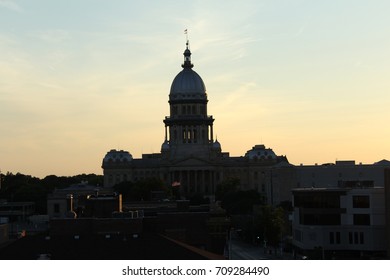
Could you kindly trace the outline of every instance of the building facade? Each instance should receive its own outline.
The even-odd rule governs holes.
[[[161,147],[161,153],[143,154],[141,159],[136,159],[127,151],[110,150],[103,159],[102,167],[104,174],[104,187],[109,188],[123,181],[136,181],[149,178],[159,178],[164,181],[167,186],[180,185],[180,190],[182,197],[199,192],[212,199],[218,184],[229,178],[239,179],[241,190],[255,189],[264,194],[270,202],[275,199],[288,199],[289,194],[283,197],[282,191],[273,191],[278,183],[277,174],[284,168],[286,174],[291,173],[291,167],[286,157],[276,155],[273,150],[262,145],[256,145],[243,156],[239,157],[232,157],[226,152],[222,152],[221,144],[215,139],[213,130],[214,120],[213,116],[208,114],[208,98],[205,85],[202,79],[193,69],[193,65],[191,61],[191,53],[187,41],[182,67],[182,71],[177,74],[173,81],[170,89],[169,98],[170,115],[165,117],[163,121],[165,128],[165,137]]]

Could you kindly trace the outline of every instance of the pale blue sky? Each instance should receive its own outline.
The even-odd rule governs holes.
[[[164,126],[162,120],[169,114],[168,95],[172,80],[181,69],[186,38],[183,31],[188,28],[194,69],[204,79],[209,99],[208,113],[215,117],[214,129],[224,150],[239,157],[256,144],[263,143],[281,155],[286,155],[292,164],[308,164],[333,162],[337,159],[353,159],[358,162],[371,163],[385,158],[390,159],[390,95],[390,1],[303,1],[106,1],[0,0],[0,167],[2,171],[19,172],[41,177],[51,174],[68,175],[93,172],[101,174],[101,161],[107,151],[113,148],[127,150],[137,158],[143,153],[159,152],[164,138]]]

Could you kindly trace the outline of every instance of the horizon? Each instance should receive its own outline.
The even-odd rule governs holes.
[[[108,3],[104,1],[81,1],[53,2],[48,0],[28,1],[4,1],[0,2],[0,100],[2,105],[0,112],[0,171],[26,174],[40,178],[51,175],[68,176],[83,174],[102,174],[101,162],[106,153],[112,149],[129,151],[136,159],[143,154],[158,153],[164,140],[164,118],[169,115],[168,95],[172,81],[181,70],[187,28],[194,69],[203,79],[208,93],[208,114],[215,118],[214,132],[224,151],[233,156],[242,156],[255,145],[263,144],[279,155],[285,155],[292,165],[333,163],[337,160],[353,160],[357,163],[370,164],[386,159],[390,160],[390,131],[387,127],[390,101],[389,90],[390,38],[385,27],[390,25],[390,2],[378,1],[370,4],[364,1],[323,2],[297,1],[290,3],[283,1],[219,1],[211,2],[183,1],[179,3],[167,1],[150,4],[139,1]]]

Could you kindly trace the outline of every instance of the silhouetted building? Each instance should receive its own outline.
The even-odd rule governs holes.
[[[112,150],[107,153],[103,160],[102,166],[104,174],[104,186],[108,188],[124,181],[136,181],[147,178],[160,178],[169,186],[175,183],[180,183],[180,190],[182,198],[194,193],[200,193],[213,198],[217,185],[225,179],[236,178],[240,180],[240,190],[255,189],[265,194],[271,204],[272,200],[289,199],[290,193],[283,197],[277,196],[284,191],[275,191],[273,198],[271,190],[279,190],[282,186],[278,185],[278,180],[271,179],[283,168],[287,170],[290,166],[286,157],[276,155],[273,150],[262,145],[256,145],[243,156],[237,157],[232,157],[226,152],[222,152],[221,145],[215,137],[213,128],[215,119],[208,112],[207,104],[208,98],[205,85],[202,79],[193,69],[193,65],[191,61],[191,54],[187,41],[187,46],[184,52],[183,70],[174,78],[170,90],[169,99],[170,115],[163,120],[165,127],[165,138],[161,147],[161,152],[153,154],[143,154],[141,159],[135,159],[129,152],[121,150]],[[270,172],[270,167],[277,167],[279,171]],[[284,181],[283,184],[287,184],[291,181]]]
[[[29,217],[34,214],[35,210],[35,203],[33,202],[11,202],[7,201],[3,200],[5,201],[0,201],[0,218],[2,219],[6,219],[8,223],[9,222],[27,221],[28,217]]]
[[[88,182],[84,181],[77,184],[73,184],[68,187],[61,189],[57,189],[47,196],[47,213],[50,218],[62,218],[66,217],[69,211],[73,211],[80,216],[82,216],[85,210],[87,202],[87,197],[92,197],[97,194],[104,195],[112,195],[112,191],[103,189],[93,185],[88,184]]]
[[[109,195],[101,195],[97,194],[88,196],[86,202],[84,216],[87,217],[94,217],[103,218],[112,217],[113,212],[122,212],[122,194],[115,194]]]

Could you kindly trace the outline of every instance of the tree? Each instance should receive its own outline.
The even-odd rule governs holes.
[[[47,214],[47,195],[52,192],[56,188],[64,188],[76,183],[80,183],[82,181],[89,181],[89,183],[102,185],[103,179],[103,175],[87,174],[89,175],[83,174],[74,176],[66,177],[65,176],[59,177],[55,175],[51,175],[47,176],[43,179],[19,173],[14,174],[7,171],[6,175],[2,174],[2,187],[0,191],[0,198],[10,201],[29,202],[34,202],[35,204],[36,213],[43,214]]]
[[[270,205],[263,205],[254,217],[255,222],[254,227],[257,236],[263,237],[262,239],[267,241],[270,245],[274,246],[278,246],[282,240],[287,228],[287,224],[285,218],[285,210],[281,207],[274,207]]]
[[[263,204],[263,198],[261,194],[254,190],[249,190],[245,191],[231,191],[225,194],[221,202],[221,206],[225,209],[228,215],[236,214],[240,214],[244,215],[248,214],[252,214],[254,205],[259,205]]]
[[[226,194],[237,191],[240,181],[238,178],[228,178],[217,185],[216,188],[215,196],[216,200],[218,200],[222,201],[222,200]]]
[[[139,201],[144,200],[149,201],[151,198],[151,191],[167,191],[162,180],[158,178],[149,178],[135,182],[125,181],[127,182],[122,182],[113,186],[115,191],[122,194],[124,200],[129,201]]]

